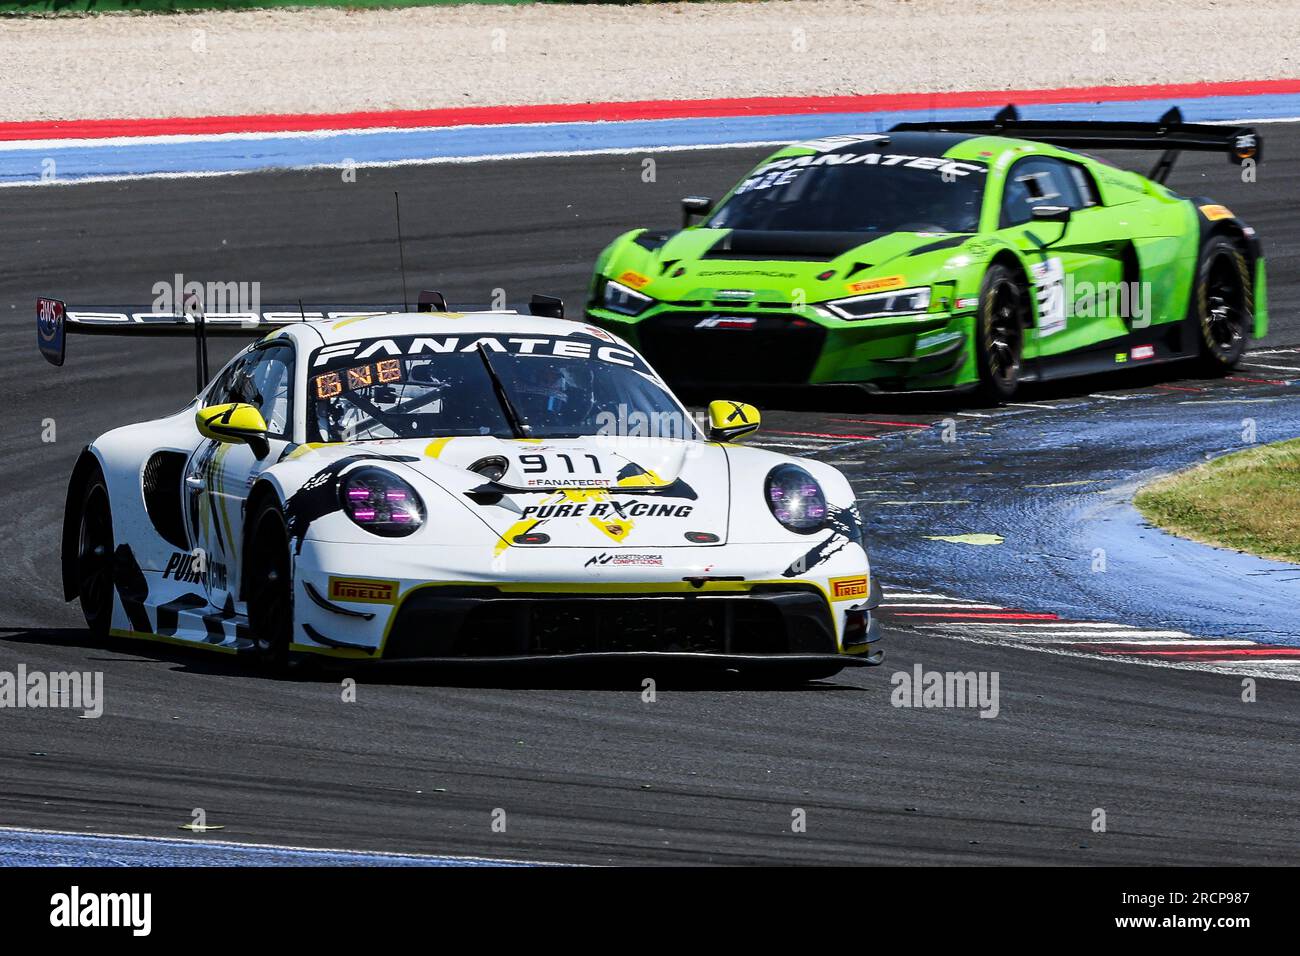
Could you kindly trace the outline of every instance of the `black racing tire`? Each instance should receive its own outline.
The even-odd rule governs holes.
[[[299,660],[290,652],[294,625],[292,567],[286,521],[278,501],[273,496],[265,496],[249,518],[245,540],[246,558],[244,589],[247,600],[249,626],[255,645],[255,657],[261,667],[274,676],[288,676]]]
[[[115,593],[114,568],[114,541],[110,498],[102,470],[96,465],[87,479],[82,494],[77,544],[76,572],[79,598],[87,627],[95,638],[104,639],[110,635]]]
[[[986,272],[981,286],[975,331],[975,352],[979,379],[978,394],[988,403],[999,404],[1012,398],[1018,389],[1022,365],[1025,334],[1031,316],[1029,293],[1022,276],[1006,265],[995,264]]]
[[[1254,296],[1249,264],[1239,244],[1225,236],[1219,235],[1208,238],[1202,248],[1196,271],[1190,306],[1199,341],[1199,365],[1207,375],[1226,375],[1238,365],[1246,352],[1253,323]]]

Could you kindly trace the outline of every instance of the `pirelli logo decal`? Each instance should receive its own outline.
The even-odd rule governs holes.
[[[869,592],[867,577],[854,577],[832,578],[830,581],[832,600],[843,600],[866,597]]]
[[[397,582],[393,581],[341,578],[332,576],[329,579],[329,598],[334,601],[370,604],[395,604],[397,595]]]
[[[847,284],[848,291],[862,293],[866,292],[885,291],[902,287],[905,283],[905,276],[900,275],[864,280]]]

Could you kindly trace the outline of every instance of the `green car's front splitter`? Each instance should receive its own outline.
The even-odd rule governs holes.
[[[635,345],[667,381],[676,386],[729,385],[858,385],[883,391],[955,389],[974,384],[977,379],[971,342],[975,313],[932,312],[925,315],[849,322],[827,319],[812,312],[767,312],[743,309],[720,313],[657,307],[635,318],[600,309],[588,310],[587,319]]]

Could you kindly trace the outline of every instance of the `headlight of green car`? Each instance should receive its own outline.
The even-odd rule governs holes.
[[[931,289],[926,286],[843,298],[827,302],[824,307],[838,317],[850,321],[876,318],[904,316],[926,313],[931,302]]]
[[[602,291],[601,301],[604,308],[617,313],[630,316],[637,316],[647,310],[654,302],[652,298],[611,279],[607,280]]]

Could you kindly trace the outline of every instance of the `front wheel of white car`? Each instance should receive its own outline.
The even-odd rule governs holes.
[[[249,622],[259,663],[275,676],[286,676],[295,660],[290,652],[293,630],[293,593],[289,544],[285,519],[277,501],[271,496],[263,498],[251,517],[247,540],[246,590]]]

